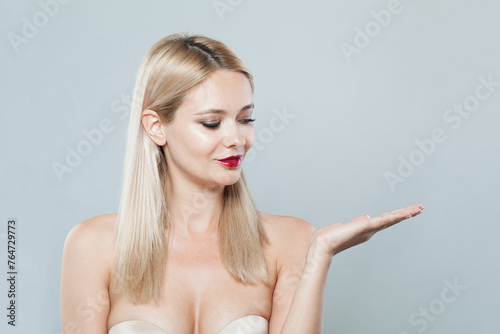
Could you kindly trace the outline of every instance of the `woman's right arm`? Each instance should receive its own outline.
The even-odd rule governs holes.
[[[61,279],[61,329],[63,334],[83,334],[87,333],[98,334],[107,334],[107,323],[110,305],[108,290],[110,267],[112,259],[112,250],[113,230],[110,221],[110,215],[101,215],[85,221],[75,226],[69,233],[65,241],[63,255]]]

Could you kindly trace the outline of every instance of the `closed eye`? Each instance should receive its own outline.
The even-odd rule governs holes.
[[[257,119],[243,119],[240,121],[244,124],[248,124],[255,121]]]
[[[208,128],[215,128],[220,125],[220,122],[216,122],[218,123],[202,123],[202,125]]]
[[[217,128],[220,124],[220,122],[211,123],[207,123],[203,122],[201,124],[206,127],[212,129],[213,129]],[[246,125],[251,123],[252,122],[253,122],[257,119],[244,119],[240,120],[240,122]]]

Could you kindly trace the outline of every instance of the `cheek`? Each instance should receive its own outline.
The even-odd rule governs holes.
[[[245,140],[245,150],[248,151],[252,146],[254,142],[255,138],[255,132],[254,127],[252,127],[244,134]]]
[[[184,127],[180,127],[176,129],[175,134],[175,141],[177,153],[181,154],[185,156],[187,155],[194,158],[206,155],[206,154],[211,152],[214,148],[214,140],[213,136],[208,132],[201,131],[196,125],[193,126],[189,125]]]
[[[191,147],[194,151],[200,152],[204,152],[206,153],[212,149],[213,149],[214,144],[214,140],[213,136],[210,136],[210,134],[205,134],[198,132],[192,132],[191,135],[186,136],[187,145]]]

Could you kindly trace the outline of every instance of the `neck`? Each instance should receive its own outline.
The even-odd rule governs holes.
[[[208,236],[216,232],[220,213],[222,209],[224,186],[220,185],[209,187],[204,187],[200,186],[178,177],[170,177],[170,172],[167,177],[166,188],[166,198],[172,223],[173,230],[172,232],[185,238],[198,238]]]

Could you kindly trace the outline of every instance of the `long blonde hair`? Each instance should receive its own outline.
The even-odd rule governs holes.
[[[165,37],[151,47],[141,62],[136,81],[128,129],[122,189],[116,228],[115,263],[113,274],[114,288],[122,292],[134,302],[158,301],[161,295],[165,259],[171,225],[165,194],[165,185],[168,168],[162,148],[150,139],[141,123],[142,110],[149,109],[157,112],[162,122],[171,122],[177,109],[190,89],[204,81],[210,73],[219,69],[238,71],[247,77],[253,90],[253,77],[239,58],[224,43],[202,36],[179,33]],[[219,250],[225,265],[233,277],[245,283],[268,282],[267,270],[262,247],[267,240],[257,209],[242,170],[240,179],[234,184],[225,186],[222,211],[218,223]]]

